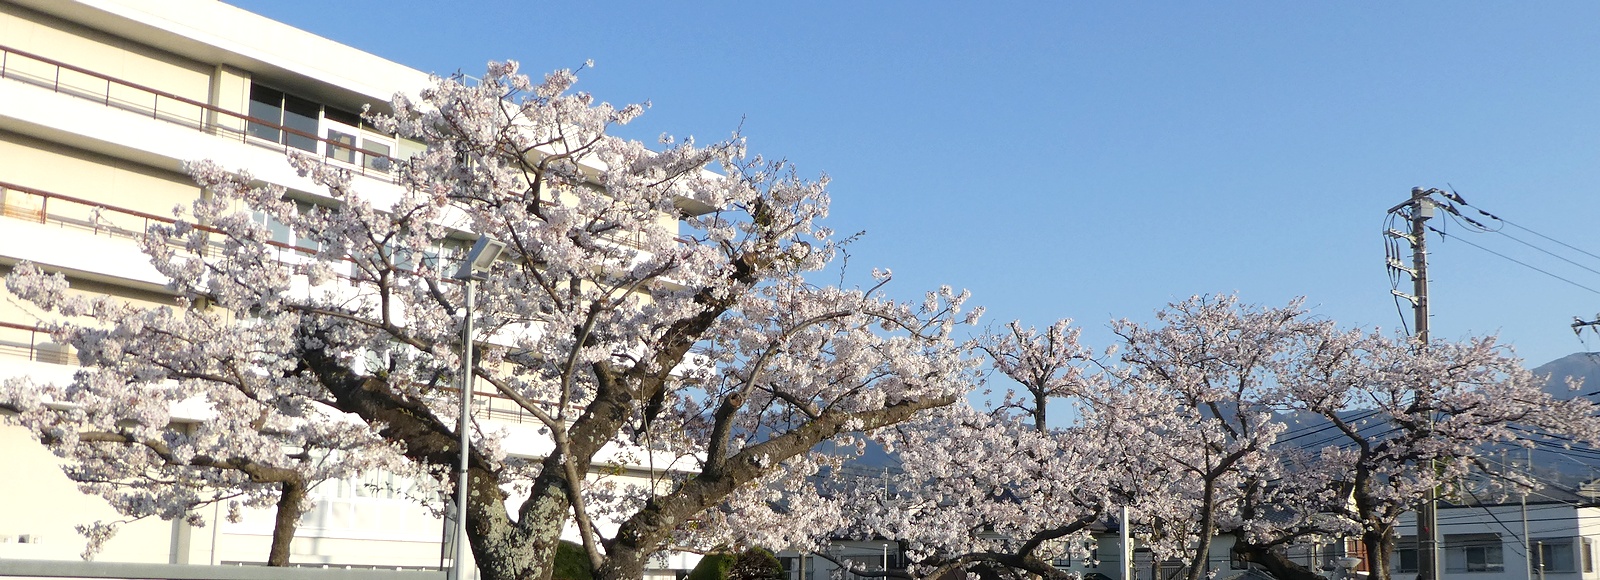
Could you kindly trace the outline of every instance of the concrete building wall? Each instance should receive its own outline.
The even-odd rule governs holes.
[[[9,475],[0,478],[0,559],[77,559],[84,548],[84,538],[75,530],[75,526],[101,521],[117,521],[122,517],[96,496],[85,495],[61,472],[61,461],[36,442],[20,427],[0,426],[0,456],[4,459]],[[152,563],[169,563],[174,524],[154,518],[122,526],[121,532],[106,545],[100,560]]]
[[[202,102],[209,100],[213,67],[101,31],[49,16],[20,6],[0,3],[0,44],[93,71]],[[60,77],[62,86],[83,92],[104,94],[107,85],[103,80],[77,73],[63,72]],[[41,80],[56,80],[55,71],[24,59],[11,58],[7,60],[8,73],[32,74]],[[144,101],[143,95],[113,87],[110,97],[114,100]]]
[[[0,180],[51,193],[103,203],[117,207],[170,218],[176,205],[186,207],[200,195],[200,189],[189,177],[176,172],[6,131],[0,131],[0,158],[8,160]],[[91,208],[83,204],[67,203],[51,203],[50,213],[68,219],[88,221]],[[115,212],[99,212],[102,220],[135,231],[143,231],[144,222]]]

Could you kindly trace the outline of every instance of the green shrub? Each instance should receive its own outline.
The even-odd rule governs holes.
[[[733,566],[736,556],[728,553],[711,553],[703,556],[687,578],[687,580],[727,580],[729,571]]]
[[[586,551],[581,545],[567,541],[561,541],[557,549],[552,580],[592,580],[594,574]]]
[[[688,580],[769,580],[781,578],[782,569],[779,561],[771,552],[761,548],[752,548],[739,554],[723,553],[714,553],[703,556],[700,562],[688,576]]]
[[[739,555],[729,573],[730,580],[776,580],[782,578],[782,565],[773,552],[757,547],[745,551]]]

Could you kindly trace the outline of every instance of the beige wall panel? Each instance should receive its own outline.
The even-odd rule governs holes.
[[[212,67],[173,55],[101,32],[89,29],[16,6],[0,3],[0,45],[31,53],[132,83],[203,102],[210,96]],[[65,72],[60,79],[63,89],[103,96],[107,94],[106,81],[77,73]],[[33,75],[41,81],[55,82],[55,66],[45,67],[16,55],[7,58],[8,77],[13,71]],[[110,94],[112,102],[129,107],[149,108],[152,104],[150,94],[115,88]],[[173,103],[160,104],[162,114],[193,118],[198,118],[198,110]]]
[[[661,213],[657,218],[657,226],[663,230],[669,232],[676,236],[680,231],[680,222],[677,216],[666,213]]]
[[[209,104],[242,115],[248,115],[249,95],[251,80],[249,73],[230,67],[218,65],[213,74]],[[213,111],[208,113],[210,122],[217,130],[242,135],[246,129],[245,121],[237,117],[219,114]]]
[[[11,133],[0,132],[0,158],[8,161],[0,167],[0,182],[7,182],[48,192],[87,200],[170,218],[175,205],[189,206],[200,194],[200,188],[186,176]],[[76,204],[51,201],[48,210],[52,217],[58,215],[87,220],[89,208]],[[144,230],[145,220],[103,211],[101,217],[117,226],[139,232]]]
[[[84,548],[86,540],[75,531],[74,526],[119,519],[119,515],[97,496],[84,495],[60,470],[61,462],[20,427],[0,426],[0,459],[11,473],[26,473],[27,477],[0,477],[0,535],[9,536],[11,541],[0,545],[7,558],[22,558],[76,560]],[[169,561],[172,530],[171,523],[153,519],[125,525],[96,559],[102,561],[165,563]],[[17,543],[22,534],[40,542],[24,544]]]

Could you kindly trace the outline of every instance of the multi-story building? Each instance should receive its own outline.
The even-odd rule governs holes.
[[[294,199],[307,204],[323,203],[322,189],[296,173],[285,161],[286,151],[308,151],[354,171],[357,188],[373,198],[399,194],[389,163],[421,149],[422,145],[373,130],[357,113],[369,104],[381,112],[394,92],[418,90],[430,82],[427,74],[213,0],[0,0],[0,275],[24,260],[67,275],[75,292],[96,293],[143,305],[171,304],[175,300],[136,243],[149,224],[172,218],[174,206],[187,205],[203,193],[181,169],[183,162],[210,158],[225,167],[248,169],[257,180],[286,187]],[[316,486],[315,509],[304,517],[292,550],[294,564],[372,567],[429,568],[441,566],[444,522],[404,493],[404,482],[335,481]],[[97,497],[81,494],[59,469],[59,461],[19,428],[0,427],[0,539],[0,558],[76,559],[86,543],[73,527],[119,516]],[[194,528],[180,522],[142,521],[127,525],[100,553],[100,560],[205,564],[263,562],[272,522],[269,514],[251,514],[232,524],[215,511],[201,514],[210,525]],[[37,381],[64,381],[74,373],[74,353],[35,328],[44,314],[0,291],[0,379],[25,376]],[[523,418],[503,401],[488,398],[479,416],[507,423],[512,431]],[[693,566],[690,556],[672,556],[655,562],[664,575]],[[286,227],[272,228],[287,257],[298,242]]]
[[[1441,554],[1444,574],[1452,578],[1471,578],[1477,580],[1592,580],[1600,577],[1595,562],[1595,542],[1600,539],[1600,508],[1566,501],[1558,502],[1541,501],[1523,506],[1515,504],[1449,507],[1438,510],[1439,529],[1442,535]],[[1411,535],[1402,536],[1397,543],[1397,552],[1391,562],[1394,578],[1410,577],[1418,570],[1418,553],[1413,520],[1408,516],[1402,519],[1400,529]]]

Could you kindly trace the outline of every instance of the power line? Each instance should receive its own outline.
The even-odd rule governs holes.
[[[1528,264],[1524,262],[1471,242],[1458,236],[1453,236],[1441,230],[1431,226],[1427,226],[1429,230],[1439,234],[1443,237],[1452,237],[1461,242],[1543,274],[1598,295],[1600,295],[1600,291]]]
[[[1534,245],[1528,242],[1500,231],[1494,231],[1500,235],[1522,244],[1553,257],[1595,274],[1600,274],[1600,271],[1578,263],[1565,257],[1540,247]]]
[[[1454,206],[1458,204],[1463,207],[1469,208],[1481,215],[1492,220],[1508,225],[1527,232],[1546,240],[1596,259],[1600,259],[1600,255],[1582,249],[1491,213],[1472,205],[1453,190],[1448,192],[1441,192],[1451,203],[1444,206],[1447,212],[1458,218],[1463,219],[1473,226],[1485,232],[1503,233],[1503,228],[1490,228],[1476,221],[1461,215]]]
[[[1567,248],[1600,260],[1600,256],[1582,249],[1560,241],[1533,230],[1522,226],[1513,222],[1496,217],[1496,219],[1506,224],[1528,232],[1542,238]]]
[[[1515,537],[1519,535],[1512,531],[1510,527],[1505,524],[1492,509],[1482,505],[1481,501],[1470,489],[1466,489],[1467,494],[1472,496],[1474,500],[1479,502],[1479,507],[1497,524],[1509,534]],[[1527,553],[1513,547],[1512,552],[1518,555],[1526,557]],[[1448,518],[1438,518],[1442,521]]]

